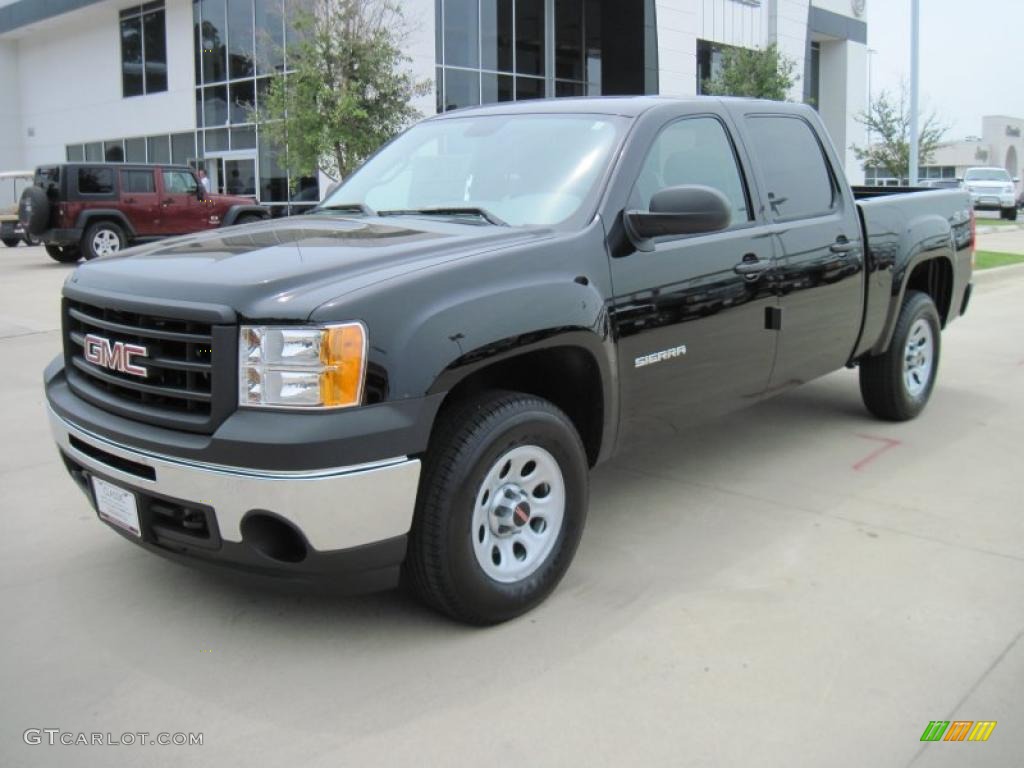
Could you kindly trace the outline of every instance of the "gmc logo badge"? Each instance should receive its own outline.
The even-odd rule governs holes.
[[[95,365],[128,374],[141,377],[147,377],[148,373],[146,368],[133,362],[134,357],[148,357],[148,351],[146,347],[139,345],[120,342],[113,342],[103,337],[89,334],[84,337],[84,356],[87,361]]]

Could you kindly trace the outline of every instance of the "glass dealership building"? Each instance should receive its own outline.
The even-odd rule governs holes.
[[[282,157],[288,148],[272,146],[251,116],[274,73],[288,71],[288,49],[296,41],[291,19],[307,0],[0,0],[0,171],[63,160],[191,163],[205,167],[219,191],[253,195],[283,214],[292,204],[316,199],[324,178],[289,179]],[[411,29],[405,44],[416,76],[434,81],[434,91],[416,104],[424,114],[488,102],[569,96],[656,93],[692,96],[715,70],[728,46],[760,47],[774,42],[797,63],[798,81],[789,97],[817,107],[840,149],[863,141],[862,129],[852,118],[866,107],[867,58],[863,0],[410,0],[401,3]],[[847,171],[856,183],[864,176],[847,150]]]

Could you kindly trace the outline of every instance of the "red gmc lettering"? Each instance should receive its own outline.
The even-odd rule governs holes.
[[[119,342],[112,342],[108,339],[91,334],[87,334],[84,339],[84,358],[92,364],[136,376],[145,377],[149,374],[146,368],[133,362],[133,357],[148,357],[148,351],[144,346]]]

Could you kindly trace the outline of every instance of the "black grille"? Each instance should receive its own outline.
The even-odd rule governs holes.
[[[217,378],[235,367],[225,363],[234,356],[229,348],[222,354],[219,349],[229,339],[234,339],[233,327],[120,310],[67,299],[64,305],[64,333],[68,380],[76,393],[103,408],[140,420],[165,426],[204,432],[213,430],[234,403],[234,388],[227,382],[218,390],[215,386]],[[148,354],[133,361],[146,369],[147,375],[142,377],[93,364],[85,358],[85,338],[89,333],[115,343],[143,345]]]

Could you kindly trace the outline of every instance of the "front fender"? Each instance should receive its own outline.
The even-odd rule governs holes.
[[[226,227],[234,225],[239,217],[246,214],[255,214],[265,219],[269,215],[267,210],[261,206],[254,204],[250,205],[246,204],[237,204],[230,206],[222,218],[221,227]]]
[[[369,330],[369,387],[377,398],[389,400],[436,395],[448,392],[466,378],[485,367],[515,357],[559,347],[583,348],[600,371],[606,425],[617,425],[617,365],[606,305],[612,292],[602,224],[597,220],[581,232],[549,234],[490,251],[472,254],[383,281],[321,306],[309,319],[319,322],[363,321]]]

